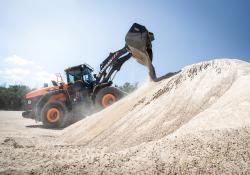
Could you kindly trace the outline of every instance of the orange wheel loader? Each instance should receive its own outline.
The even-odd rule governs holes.
[[[62,81],[62,77],[58,76],[57,81],[52,80],[53,86],[39,89],[26,94],[26,111],[22,113],[22,117],[34,119],[37,121],[41,121],[46,128],[62,128],[77,120],[79,113],[84,113],[84,109],[89,110],[93,106],[98,109],[106,108],[123,97],[125,93],[115,87],[112,86],[112,80],[125,62],[133,56],[138,62],[148,67],[150,76],[153,81],[156,80],[154,68],[152,64],[152,49],[151,42],[154,38],[153,33],[149,32],[144,26],[134,23],[125,37],[126,42],[125,47],[109,55],[100,65],[100,70],[98,74],[93,74],[93,69],[87,64],[83,64],[65,69],[67,83]]]

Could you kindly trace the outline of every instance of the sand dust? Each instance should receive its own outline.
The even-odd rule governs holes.
[[[10,112],[0,112],[1,121],[0,138],[1,143],[0,171],[4,174],[19,174],[23,173],[52,174],[162,174],[249,174],[250,168],[250,64],[239,60],[220,59],[187,66],[179,73],[168,79],[157,82],[147,82],[136,91],[110,107],[100,112],[87,117],[63,130],[49,130],[41,128],[25,127],[25,125],[30,125],[28,119],[16,119],[18,113]]]

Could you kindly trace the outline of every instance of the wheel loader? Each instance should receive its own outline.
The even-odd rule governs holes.
[[[116,74],[121,68],[124,63],[132,57],[134,57],[139,63],[148,66],[150,78],[154,81],[156,78],[154,68],[152,64],[152,60],[153,56],[151,43],[154,39],[154,35],[143,26],[139,24],[134,23],[128,32],[125,38],[125,46],[121,49],[113,53],[110,53],[108,57],[100,64],[100,70],[98,74],[93,74],[93,68],[87,64],[83,64],[65,69],[67,83],[63,82],[62,77],[57,74],[57,81],[53,80],[52,81],[53,86],[41,88],[33,91],[26,94],[25,111],[21,114],[25,118],[35,119],[37,121],[41,121],[46,128],[62,128],[79,119],[79,116],[86,111],[90,111],[92,107],[99,110],[109,106],[123,97],[125,93],[113,86],[113,80]]]

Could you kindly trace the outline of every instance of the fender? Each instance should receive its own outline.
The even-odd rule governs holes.
[[[40,98],[36,105],[34,109],[35,109],[35,120],[37,121],[41,121],[41,112],[42,108],[50,98],[51,96],[59,94],[63,94],[65,96],[66,102],[65,100],[66,107],[70,110],[72,110],[72,106],[71,102],[70,97],[67,91],[62,89],[58,89],[60,90],[54,90],[47,93],[47,94]]]

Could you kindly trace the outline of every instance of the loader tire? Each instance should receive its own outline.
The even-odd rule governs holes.
[[[41,112],[41,119],[43,123],[44,127],[49,128],[61,128],[65,127],[68,123],[70,117],[69,117],[67,108],[66,107],[62,102],[56,101],[58,102],[51,102],[46,104],[43,108]]]
[[[124,98],[125,93],[118,89],[114,87],[106,87],[98,91],[95,99],[95,103],[97,107],[97,108],[102,109],[107,107],[111,105],[122,98],[123,96]]]

